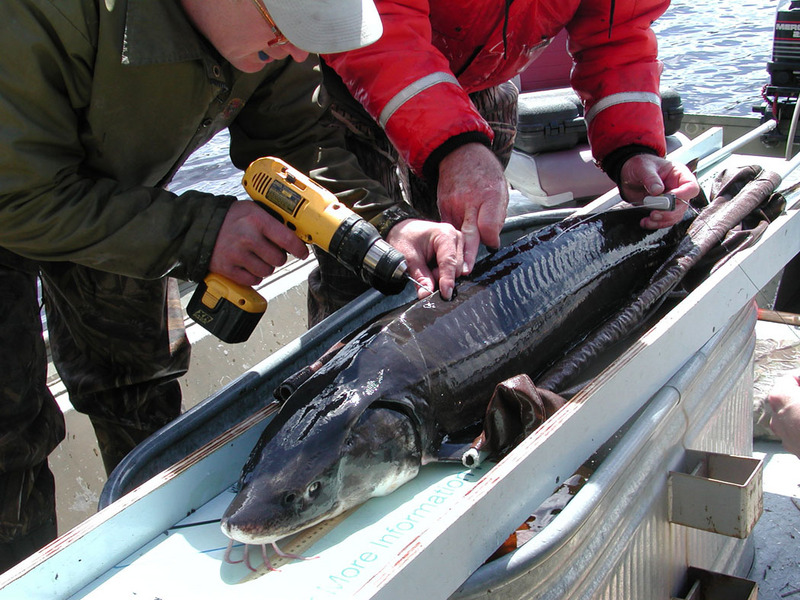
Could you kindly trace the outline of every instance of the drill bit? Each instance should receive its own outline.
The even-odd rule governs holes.
[[[419,282],[412,277],[408,273],[404,273],[404,277],[411,282],[416,286],[419,288],[424,290],[431,294],[434,292],[430,289],[425,285]]]

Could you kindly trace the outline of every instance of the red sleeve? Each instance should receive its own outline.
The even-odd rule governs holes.
[[[612,151],[629,144],[638,144],[653,148],[663,157],[666,151],[659,92],[661,65],[657,58],[657,41],[649,25],[667,9],[670,0],[617,0],[614,4],[613,21],[610,25],[611,0],[583,0],[571,22],[566,26],[570,35],[569,49],[575,60],[575,66],[572,73],[572,85],[584,102],[590,142],[595,159],[601,160]]]

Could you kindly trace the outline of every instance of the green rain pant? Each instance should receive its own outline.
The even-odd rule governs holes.
[[[90,416],[107,474],[142,440],[181,414],[181,392],[177,380],[188,368],[190,349],[184,330],[177,283],[169,279],[145,281],[98,271],[69,263],[35,263],[0,248],[0,465],[0,572],[5,571],[56,536],[55,485],[46,458],[65,436],[65,420],[46,384],[47,356],[43,335],[36,279],[41,278],[41,294],[45,305],[51,355],[75,409]]]
[[[366,113],[351,110],[333,98],[332,111],[345,129],[347,149],[355,155],[365,173],[371,178],[381,183],[396,202],[406,202],[425,218],[439,220],[436,198],[436,181],[428,181],[414,175],[401,160],[381,128]],[[335,258],[314,247],[319,264],[308,277],[308,326],[313,326],[366,291],[368,287],[360,278],[338,263]],[[492,150],[503,166],[507,166],[513,148],[516,131],[518,90],[512,83],[508,82],[498,86],[471,94],[470,98],[477,109],[494,131]]]

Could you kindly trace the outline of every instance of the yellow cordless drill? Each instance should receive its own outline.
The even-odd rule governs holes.
[[[247,167],[243,179],[243,186],[253,200],[270,214],[295,232],[300,239],[326,251],[370,285],[385,294],[394,294],[402,290],[411,278],[407,272],[407,264],[402,254],[382,239],[374,226],[339,202],[333,194],[281,160],[273,157],[265,157],[256,160]],[[211,273],[198,286],[187,307],[189,316],[224,342],[236,343],[247,340],[268,306],[266,300],[252,288],[239,285],[217,274]]]

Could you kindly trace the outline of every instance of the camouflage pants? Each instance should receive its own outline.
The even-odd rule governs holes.
[[[2,303],[0,325],[2,368],[0,381],[0,572],[55,537],[55,489],[46,458],[65,436],[64,419],[46,384],[47,354],[43,338],[37,289],[37,276],[41,281],[52,357],[75,409],[89,416],[96,433],[106,472],[110,472],[134,446],[180,414],[181,396],[177,378],[187,371],[190,351],[183,329],[183,321],[176,281],[167,279],[144,281],[97,271],[69,263],[47,263],[37,264],[0,248],[0,296]]]
[[[364,113],[356,113],[334,99],[332,103],[332,112],[345,129],[347,149],[355,155],[366,174],[383,185],[396,202],[405,201],[428,219],[439,220],[436,182],[417,177],[400,158],[381,128]],[[309,326],[313,326],[367,290],[367,286],[353,273],[342,266],[331,256],[315,248],[319,266],[309,275],[308,312]],[[508,164],[513,147],[516,130],[518,89],[511,83],[507,82],[498,86],[471,94],[470,98],[477,109],[494,131],[492,150],[504,167]]]

